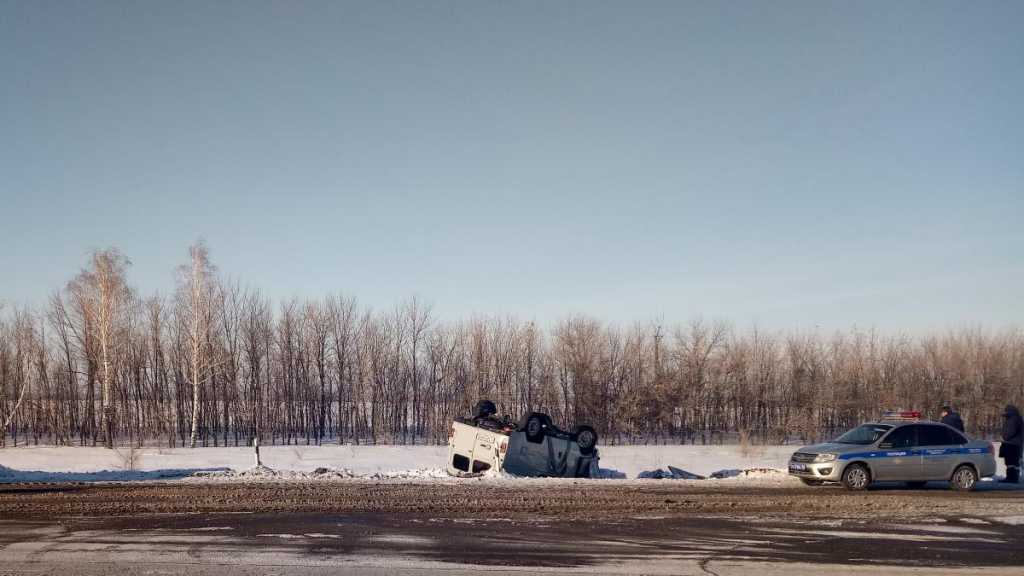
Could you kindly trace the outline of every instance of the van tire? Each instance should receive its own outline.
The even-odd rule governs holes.
[[[474,419],[481,419],[496,414],[496,406],[493,401],[484,399],[478,402],[474,408]]]
[[[587,455],[592,454],[597,444],[598,438],[597,432],[591,426],[581,425],[574,430],[573,437],[579,448],[581,454]]]
[[[546,429],[550,424],[550,420],[545,414],[539,413],[531,413],[525,420],[523,427],[527,440],[534,443],[541,443],[546,434]]]

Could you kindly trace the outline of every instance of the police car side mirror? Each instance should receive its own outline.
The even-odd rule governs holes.
[[[884,449],[894,448],[893,447],[893,443],[889,442],[884,442],[879,444],[879,448]]]

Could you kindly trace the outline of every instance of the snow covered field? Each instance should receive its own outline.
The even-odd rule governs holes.
[[[254,466],[253,450],[247,447],[167,448],[148,447],[135,450],[79,447],[11,447],[0,449],[0,482],[49,481],[124,481],[186,478],[196,473],[216,478],[230,471],[246,471]],[[444,465],[447,454],[447,446],[267,446],[261,448],[262,463],[285,479],[357,477],[376,478],[445,479]],[[674,467],[705,476],[724,471],[728,477],[740,470],[773,470],[754,473],[741,477],[766,482],[796,482],[785,475],[786,463],[797,446],[764,446],[744,447],[733,445],[649,445],[645,446],[604,446],[600,448],[602,469],[608,478],[635,479],[643,472]],[[999,476],[1005,473],[1000,460]],[[321,475],[313,475],[319,468]]]
[[[244,447],[202,448],[142,448],[137,450],[72,447],[18,447],[0,449],[0,481],[73,481],[136,480],[181,477],[197,472],[214,473],[228,469],[240,471],[254,467],[253,449]],[[346,471],[356,476],[400,477],[443,477],[447,446],[329,446],[269,446],[260,448],[263,465],[280,472],[312,473],[318,469]],[[672,466],[703,475],[725,470],[760,468],[783,469],[795,446],[756,447],[745,451],[738,446],[611,446],[601,447],[601,466],[612,478],[635,478],[642,472]]]

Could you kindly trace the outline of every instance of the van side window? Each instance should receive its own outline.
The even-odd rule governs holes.
[[[459,470],[464,471],[468,471],[470,462],[469,458],[460,454],[455,454],[453,457],[453,461],[452,463],[453,467]]]

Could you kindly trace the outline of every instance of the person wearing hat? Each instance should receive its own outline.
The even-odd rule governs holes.
[[[1018,483],[1020,476],[1020,464],[1024,442],[1024,423],[1017,407],[1012,405],[1007,405],[1003,414],[1005,420],[1002,432],[1002,441],[999,451],[999,456],[1005,459],[1006,467],[1006,483]]]
[[[951,406],[946,405],[941,408],[941,423],[945,424],[961,432],[965,432],[963,420],[956,411],[952,410]]]

